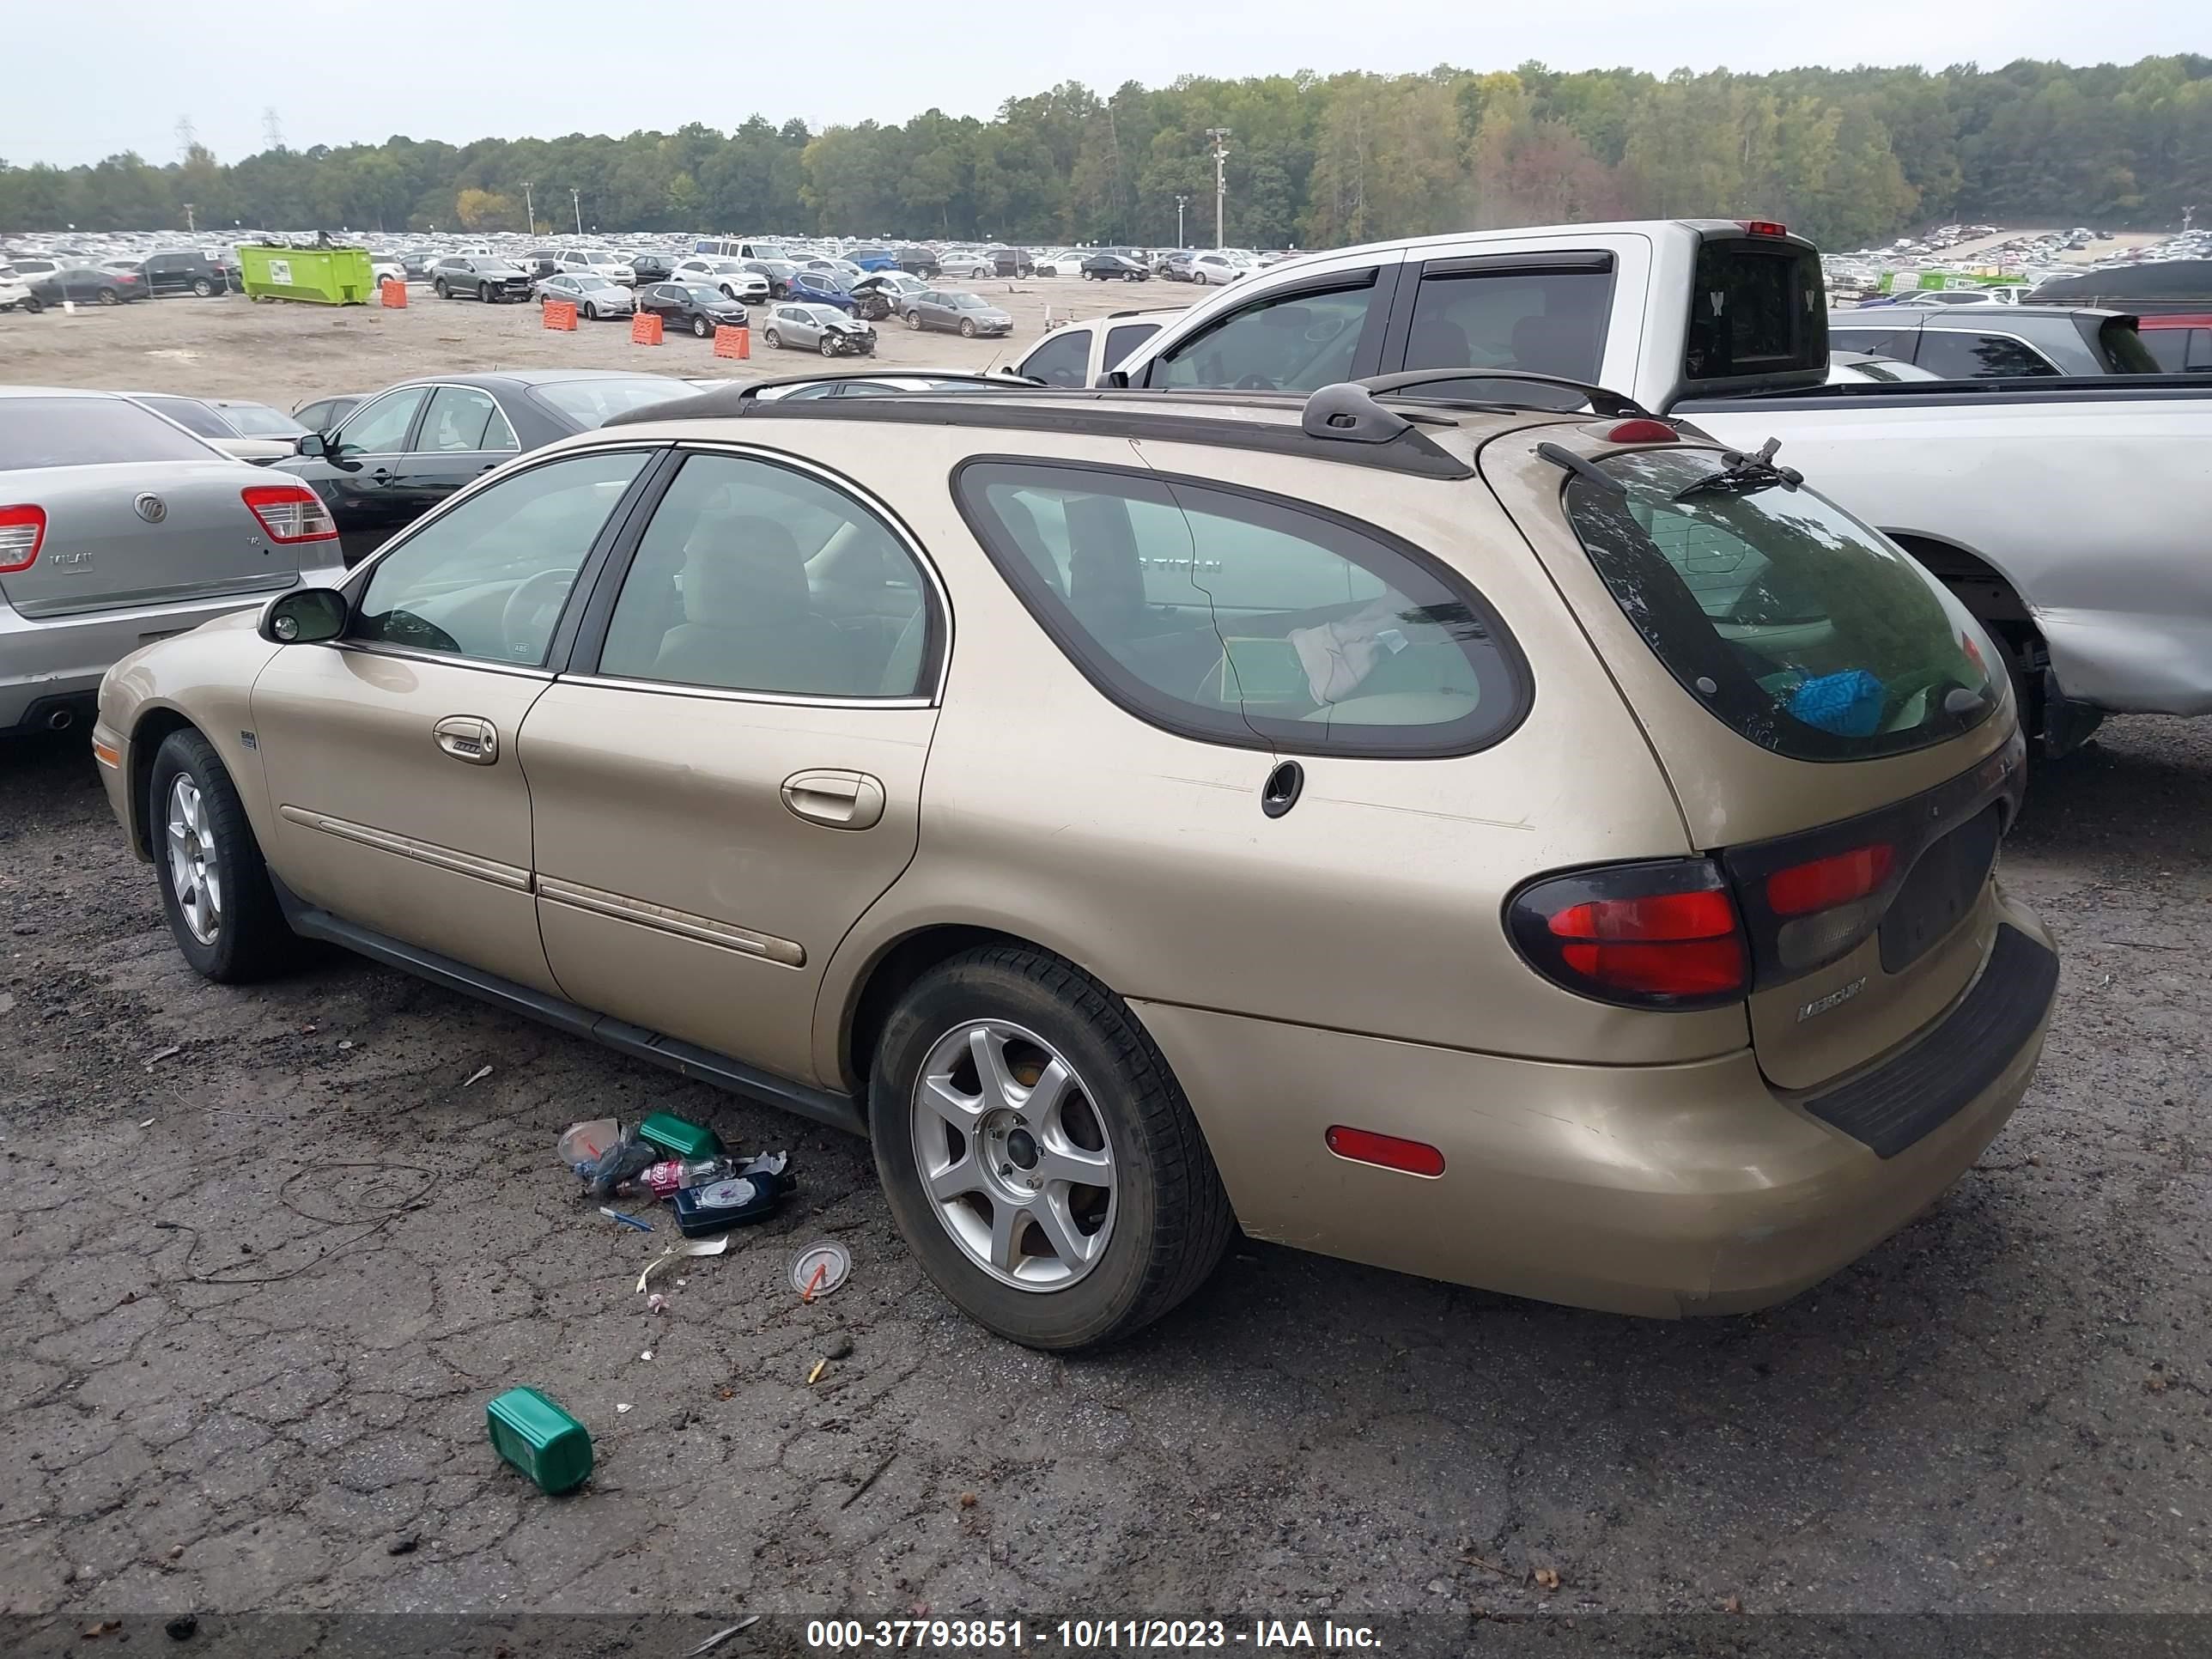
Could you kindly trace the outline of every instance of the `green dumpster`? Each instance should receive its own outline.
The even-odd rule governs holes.
[[[245,293],[253,300],[288,300],[337,305],[369,303],[377,295],[368,252],[361,247],[307,248],[264,245],[240,246],[241,277]]]

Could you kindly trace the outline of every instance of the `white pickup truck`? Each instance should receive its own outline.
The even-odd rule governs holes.
[[[1571,391],[1482,377],[1484,368],[1539,374],[1611,388],[1748,452],[1776,437],[1782,463],[1892,538],[1945,581],[2006,647],[2027,720],[2050,754],[2082,741],[2106,712],[2212,713],[2212,564],[2203,550],[2212,514],[2212,384],[2153,375],[1827,386],[1827,311],[1816,251],[1778,225],[1757,222],[1671,221],[1465,233],[1334,252],[1271,268],[1194,306],[1127,358],[1113,380],[1148,387],[1310,391],[1334,381],[1466,365],[1471,374],[1399,391],[1398,398],[1577,403]]]

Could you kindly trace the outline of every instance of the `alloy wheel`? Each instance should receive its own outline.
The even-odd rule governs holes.
[[[1104,1256],[1115,1218],[1117,1172],[1113,1145],[1087,1086],[1067,1061],[1035,1033],[1009,1021],[987,1019],[963,1023],[936,1041],[921,1066],[912,1102],[913,1144],[924,1190],[942,1225],[969,1261],[996,1279],[1023,1291],[1060,1291],[1085,1277]]]
[[[214,837],[204,793],[189,773],[180,773],[172,781],[167,804],[166,840],[169,876],[179,908],[194,938],[204,945],[213,945],[220,933],[222,918],[222,887]]]

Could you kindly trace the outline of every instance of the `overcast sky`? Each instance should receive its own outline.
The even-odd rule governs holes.
[[[811,125],[905,119],[929,106],[987,118],[1004,99],[1073,78],[1103,90],[1132,79],[1158,86],[1180,76],[1423,70],[1440,63],[1486,70],[1536,58],[1553,66],[1766,70],[1802,64],[2002,63],[2023,57],[2089,63],[2212,48],[2204,0],[2137,0],[2118,9],[2061,0],[1926,4],[1926,0],[1859,0],[1831,7],[1768,0],[1573,0],[1540,6],[1443,0],[1108,0],[1095,5],[972,0],[932,9],[905,0],[853,0],[752,10],[637,0],[530,0],[492,6],[364,0],[251,9],[125,1],[93,9],[27,3],[5,6],[6,91],[0,94],[0,160],[73,164],[130,149],[158,163],[176,158],[179,116],[225,161],[263,148],[263,112],[273,106],[290,147],[380,141],[396,133],[447,141],[672,129],[693,119],[727,130],[754,112]]]

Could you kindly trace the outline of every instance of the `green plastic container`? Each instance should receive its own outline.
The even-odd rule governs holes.
[[[251,245],[240,247],[241,283],[248,296],[256,300],[287,300],[329,304],[367,304],[377,297],[370,257],[365,249],[352,247],[313,249]]]
[[[585,1426],[543,1392],[530,1387],[516,1387],[492,1398],[487,1407],[488,1431],[495,1451],[549,1493],[564,1492],[580,1484],[592,1472],[593,1448]]]
[[[653,1113],[638,1126],[639,1138],[665,1151],[672,1158],[686,1160],[719,1156],[725,1149],[713,1131],[665,1113]]]

